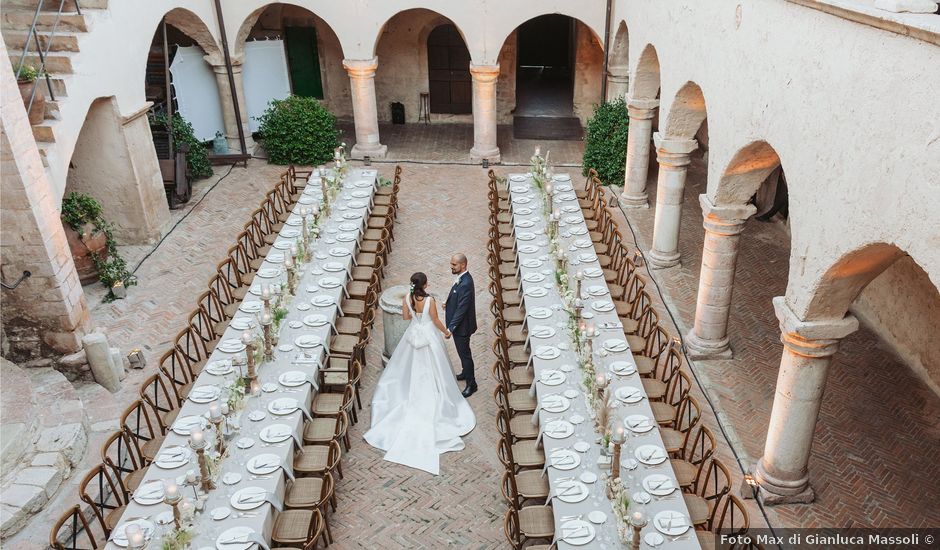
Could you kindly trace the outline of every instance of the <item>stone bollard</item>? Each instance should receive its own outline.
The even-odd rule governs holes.
[[[408,326],[409,322],[404,320],[402,316],[402,300],[409,291],[409,287],[405,285],[398,285],[387,288],[381,295],[379,304],[383,312],[383,324],[384,342],[383,365],[387,363]]]
[[[121,354],[120,348],[110,347],[110,352],[112,363],[112,367],[119,381],[123,381],[126,377],[125,363],[126,359]]]
[[[82,340],[88,362],[93,376],[96,382],[106,388],[109,392],[114,393],[121,388],[121,382],[115,370],[112,365],[111,352],[107,338],[103,333],[98,332],[94,332],[83,337]]]

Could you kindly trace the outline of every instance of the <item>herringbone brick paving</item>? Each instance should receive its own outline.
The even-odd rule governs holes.
[[[940,399],[864,325],[857,332],[844,339],[832,365],[815,433],[810,466],[810,481],[817,495],[814,504],[769,507],[771,524],[783,526],[832,526],[923,527],[940,525]],[[761,456],[772,404],[782,345],[771,299],[786,293],[790,247],[789,234],[781,223],[764,223],[749,220],[740,242],[729,331],[734,358],[729,360],[696,361],[696,367],[710,381],[709,392],[717,397],[719,411],[731,424],[743,451],[753,462]],[[705,192],[705,165],[698,160],[692,166],[686,188],[680,234],[681,266],[655,272],[685,332],[693,323],[704,230],[698,195]],[[651,240],[654,208],[626,211],[639,233],[644,251]],[[655,204],[656,180],[655,163],[651,163],[651,174],[648,189],[651,204]]]

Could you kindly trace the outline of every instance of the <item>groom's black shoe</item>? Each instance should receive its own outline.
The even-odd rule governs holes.
[[[463,373],[456,375],[456,380],[459,381],[464,381],[466,378],[464,374]]]
[[[468,398],[474,394],[477,390],[478,389],[476,384],[471,384],[473,385],[469,385],[463,390],[462,395],[466,398]]]

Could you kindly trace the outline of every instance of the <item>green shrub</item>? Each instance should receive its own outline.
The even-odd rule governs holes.
[[[174,143],[178,145],[184,143],[189,144],[189,150],[186,156],[188,166],[194,179],[207,178],[213,174],[213,170],[209,161],[208,152],[204,144],[196,138],[192,125],[178,113],[174,113],[172,130]],[[168,120],[165,114],[153,116],[151,122],[155,125],[161,125],[166,129]]]
[[[276,164],[290,164],[313,165],[323,164],[333,159],[334,150],[339,144],[338,140],[339,132],[336,128],[336,118],[315,99],[292,95],[285,99],[272,101],[260,120],[259,130],[262,143],[269,156],[269,162]]]
[[[629,119],[625,100],[620,98],[613,102],[606,102],[595,107],[594,114],[588,122],[586,131],[585,148],[583,156],[583,175],[587,176],[591,167],[596,170],[601,180],[605,185],[620,184],[624,181],[625,169],[625,161]]]

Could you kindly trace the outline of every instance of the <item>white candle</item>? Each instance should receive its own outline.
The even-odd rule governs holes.
[[[545,190],[547,194],[551,195],[553,191],[553,186],[549,183],[548,182],[545,186]]]
[[[602,373],[598,373],[596,377],[596,381],[598,386],[603,387],[606,385],[606,378],[604,374]]]
[[[582,270],[578,270],[575,275],[575,278],[580,281],[581,280],[583,280],[584,276],[584,274]]]
[[[217,403],[212,403],[209,408],[210,417],[212,420],[216,420],[220,419],[222,415],[220,405]]]
[[[284,260],[284,264],[287,269],[291,269],[293,266],[293,260],[291,255],[287,255]],[[293,252],[294,254],[297,252]]]
[[[250,331],[246,330],[247,331],[244,331],[241,337],[242,343],[248,345],[252,340],[253,339],[251,334]]]
[[[135,523],[128,523],[125,527],[125,535],[128,541],[128,546],[132,548],[139,548],[143,546],[144,542],[144,535],[140,526]]]
[[[261,295],[262,299],[266,300],[270,299],[271,293],[270,288],[268,284],[263,284],[261,288]]]
[[[227,403],[222,403],[220,408],[221,412],[221,414],[226,415],[228,415],[230,411]]]
[[[186,472],[186,476],[185,478],[187,482],[191,484],[195,482],[196,478],[196,474],[195,470],[191,469]]]
[[[180,512],[182,516],[187,518],[191,517],[194,513],[195,507],[193,503],[186,498],[180,506]]]
[[[174,479],[170,478],[163,480],[164,486],[164,491],[165,499],[172,502],[179,498],[179,489]]]
[[[614,442],[620,444],[624,442],[625,438],[625,434],[624,427],[620,425],[618,425],[615,431],[615,437]]]
[[[204,436],[203,432],[199,429],[192,429],[190,436],[190,440],[191,444],[194,448],[198,448],[204,446]]]
[[[272,317],[270,313],[266,312],[262,314],[261,319],[260,318],[262,324],[266,325],[272,322]]]

